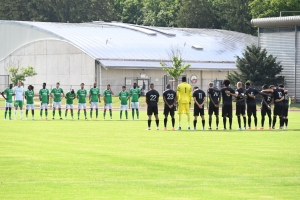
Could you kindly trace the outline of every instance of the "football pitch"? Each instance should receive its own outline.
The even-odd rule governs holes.
[[[231,199],[299,199],[300,193],[300,132],[299,119],[300,113],[294,112],[289,112],[289,130],[265,130],[237,131],[236,117],[234,117],[232,131],[213,130],[197,131],[187,131],[186,117],[183,117],[182,131],[170,131],[172,122],[168,121],[168,131],[163,131],[163,117],[160,110],[160,131],[155,130],[155,121],[152,121],[152,131],[147,131],[146,111],[141,111],[139,121],[125,120],[119,121],[119,111],[114,111],[112,120],[102,120],[102,108],[99,121],[85,121],[81,113],[82,120],[50,120],[46,121],[36,120],[21,120],[3,121],[4,110],[0,110],[0,200],[23,199]],[[206,111],[206,129],[208,126],[208,117]],[[39,119],[39,113],[36,109],[36,118]],[[219,128],[223,128],[221,117]],[[198,130],[202,121],[198,120]]]

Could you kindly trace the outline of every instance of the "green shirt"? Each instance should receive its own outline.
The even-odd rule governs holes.
[[[112,103],[112,94],[111,90],[105,90],[103,94],[105,99],[105,103],[110,104],[108,103]]]
[[[98,97],[100,93],[100,89],[98,88],[91,88],[89,94],[90,92],[91,98],[91,102],[98,102]]]
[[[25,95],[27,104],[34,104],[34,91],[32,90],[27,90],[26,92],[25,90]]]
[[[129,96],[129,92],[127,91],[123,91],[125,92],[121,91],[119,94],[119,96],[121,100],[121,105],[127,105],[127,101]]]
[[[73,104],[73,100],[75,99],[75,95],[77,95],[75,93],[71,94],[73,93],[69,92],[66,94],[66,104]]]
[[[44,103],[48,104],[49,90],[47,89],[40,89],[39,93],[40,99],[41,97],[41,102]]]
[[[139,96],[141,92],[140,88],[134,88],[136,89],[132,88],[130,89],[131,101],[132,102],[138,102],[139,100]]]
[[[77,92],[78,98],[78,103],[86,103],[86,101],[87,91],[85,89],[81,90],[83,89],[79,89]]]
[[[61,102],[61,95],[63,92],[64,91],[60,88],[55,88],[53,89],[52,89],[51,93],[55,94],[54,95],[54,102]]]
[[[13,89],[6,88],[4,91],[4,92],[6,96],[6,100],[7,98],[6,102],[8,103],[12,103],[12,97],[14,93]]]

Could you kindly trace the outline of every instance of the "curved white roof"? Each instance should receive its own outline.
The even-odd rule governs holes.
[[[106,23],[102,22],[82,23],[59,23],[37,22],[7,21],[0,21],[0,26],[7,24],[13,25],[42,33],[38,40],[54,38],[67,41],[85,52],[97,61],[106,60],[152,61],[169,60],[168,54],[172,46],[181,49],[183,53],[182,57],[186,62],[190,61],[194,63],[201,62],[214,62],[221,63],[225,62],[234,63],[237,55],[240,56],[246,45],[257,44],[257,37],[241,33],[223,30],[209,29],[166,28],[154,27],[146,27],[120,23]],[[9,33],[5,33],[5,29],[0,32],[0,37],[9,37]],[[17,44],[20,45],[13,48],[16,49],[26,44]],[[27,38],[26,43],[30,43],[32,39]],[[6,56],[13,52],[6,52]],[[22,36],[22,33],[20,37],[30,37],[28,36]],[[0,60],[4,58],[0,56]]]
[[[274,27],[291,26],[300,25],[300,16],[287,16],[283,17],[279,17],[261,18],[253,19],[252,18],[251,23],[253,26],[262,27]]]

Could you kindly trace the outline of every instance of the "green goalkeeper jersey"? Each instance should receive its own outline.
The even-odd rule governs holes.
[[[131,102],[138,102],[139,100],[139,96],[141,92],[140,88],[131,88],[130,91],[131,98]]]
[[[40,99],[41,97],[41,102],[44,103],[48,104],[49,90],[47,89],[40,89],[39,93]]]
[[[12,103],[12,97],[14,93],[13,89],[7,88],[4,90],[4,92],[6,96],[6,100],[7,98],[6,102],[8,103]]]
[[[66,104],[73,104],[73,100],[75,99],[76,95],[75,93],[71,94],[73,93],[69,92],[66,94]]]
[[[55,94],[54,95],[54,102],[61,102],[61,95],[63,92],[64,91],[60,88],[55,88],[53,89],[52,89],[51,93]]]
[[[86,101],[87,91],[84,89],[80,89],[77,91],[78,99],[78,103],[86,103]]]
[[[100,89],[98,88],[91,88],[90,91],[91,98],[91,102],[98,102],[98,97],[100,93]]]
[[[121,100],[121,105],[127,105],[127,101],[129,96],[129,92],[127,91],[121,91],[119,94],[119,96]]]
[[[112,103],[112,94],[111,90],[105,90],[103,94],[105,99],[105,103],[108,104]]]
[[[26,103],[29,104],[34,104],[34,91],[32,90],[27,90],[26,92],[25,90]]]

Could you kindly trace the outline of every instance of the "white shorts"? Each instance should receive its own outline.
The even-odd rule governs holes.
[[[91,108],[98,109],[98,102],[91,102],[90,107]]]
[[[40,108],[41,109],[48,109],[48,104],[46,103],[41,103]]]
[[[131,108],[134,109],[139,109],[139,102],[131,102]]]
[[[12,103],[10,103],[6,102],[6,108],[9,107],[7,108],[12,108]]]
[[[78,109],[86,109],[86,103],[78,103]]]
[[[73,107],[73,104],[66,104],[66,109],[73,109],[74,105]]]
[[[112,109],[112,103],[108,103],[110,104],[105,104],[104,107],[104,109]]]
[[[61,102],[53,102],[53,108],[61,108]]]
[[[34,104],[26,104],[26,110],[34,110]]]
[[[125,111],[129,110],[128,109],[128,105],[121,105],[120,108],[120,110]]]

